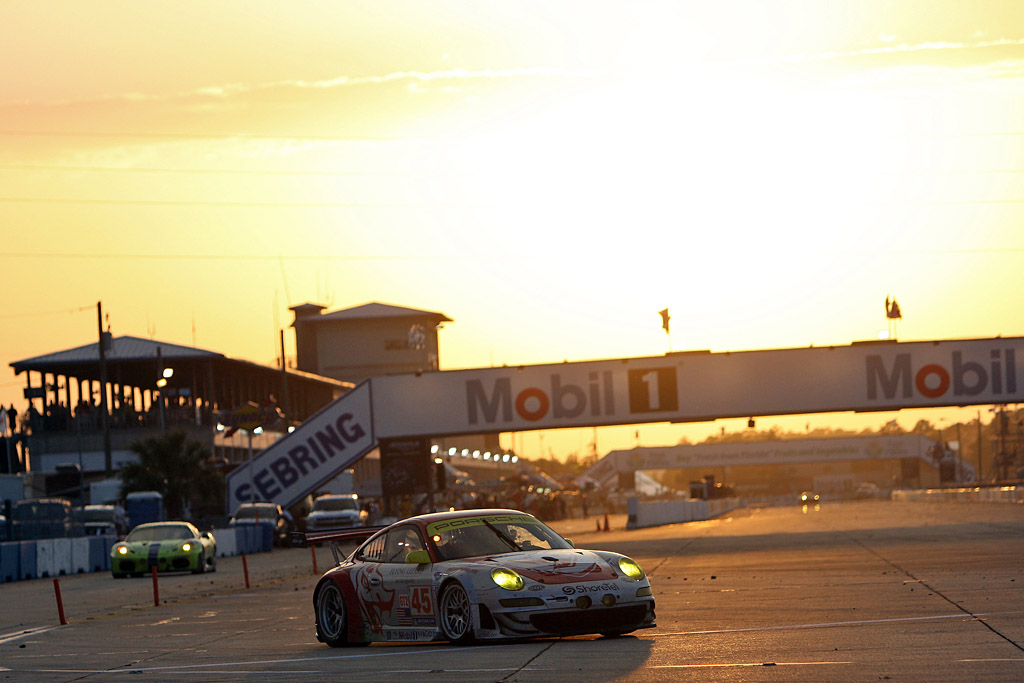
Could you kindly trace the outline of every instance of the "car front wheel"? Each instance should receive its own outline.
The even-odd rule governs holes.
[[[471,642],[473,638],[472,617],[472,606],[465,588],[457,582],[451,582],[443,589],[440,599],[440,614],[442,630],[446,638],[451,642],[460,644]]]

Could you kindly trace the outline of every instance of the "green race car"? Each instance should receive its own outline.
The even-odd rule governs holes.
[[[213,535],[208,532],[199,532],[195,526],[188,522],[174,521],[141,524],[135,527],[124,540],[114,545],[111,551],[111,569],[114,578],[123,578],[129,575],[139,576],[150,572],[154,566],[158,572],[189,571],[196,574],[216,570],[216,544]]]

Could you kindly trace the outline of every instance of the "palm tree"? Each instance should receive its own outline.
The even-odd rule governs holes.
[[[170,430],[163,434],[145,438],[130,445],[131,450],[139,456],[139,462],[126,464],[121,470],[122,486],[122,495],[135,491],[156,491],[162,494],[168,517],[172,519],[180,519],[186,507],[195,502],[205,508],[209,507],[224,508],[225,478],[213,467],[211,450],[188,436],[184,430]]]

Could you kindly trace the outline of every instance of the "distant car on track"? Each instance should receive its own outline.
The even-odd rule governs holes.
[[[321,577],[312,594],[317,639],[331,646],[359,645],[375,641],[426,641],[447,640],[454,643],[598,633],[612,637],[655,626],[655,603],[650,582],[637,562],[619,553],[578,549],[533,516],[516,510],[495,509],[433,513],[406,519],[386,527],[292,535],[302,544],[366,539],[354,552]]]
[[[207,571],[216,571],[216,542],[211,532],[201,532],[191,523],[179,521],[140,524],[135,527],[124,540],[114,545],[111,551],[111,569],[114,578],[123,578],[129,575],[138,576],[151,572],[151,567],[156,567],[158,572],[190,571],[195,574]]]
[[[111,505],[87,505],[79,512],[84,534],[88,536],[109,535],[124,536],[127,532],[127,520],[117,506]]]
[[[812,505],[820,503],[820,495],[812,491],[805,491],[800,493],[800,501],[802,505]]]
[[[325,494],[314,499],[311,512],[306,518],[306,531],[319,531],[357,527],[362,527],[366,525],[368,513],[361,508],[359,497],[355,494]]]

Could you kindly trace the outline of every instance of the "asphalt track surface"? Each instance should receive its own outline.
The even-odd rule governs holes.
[[[824,503],[817,508],[759,508],[712,521],[625,532],[623,516],[611,517],[611,532],[597,532],[594,518],[552,524],[580,547],[616,549],[638,559],[649,573],[657,601],[658,627],[613,640],[589,636],[457,648],[445,643],[333,649],[316,642],[312,629],[311,589],[316,581],[309,549],[289,549],[247,558],[251,588],[245,589],[241,558],[222,558],[216,575],[168,575],[159,577],[160,605],[154,606],[152,578],[113,580],[107,573],[59,578],[68,625],[59,626],[52,579],[0,584],[0,680],[31,681],[129,680],[134,681],[553,681],[1024,681],[1024,505],[899,503],[875,502]],[[326,568],[331,554],[322,548],[316,555],[320,571]]]

